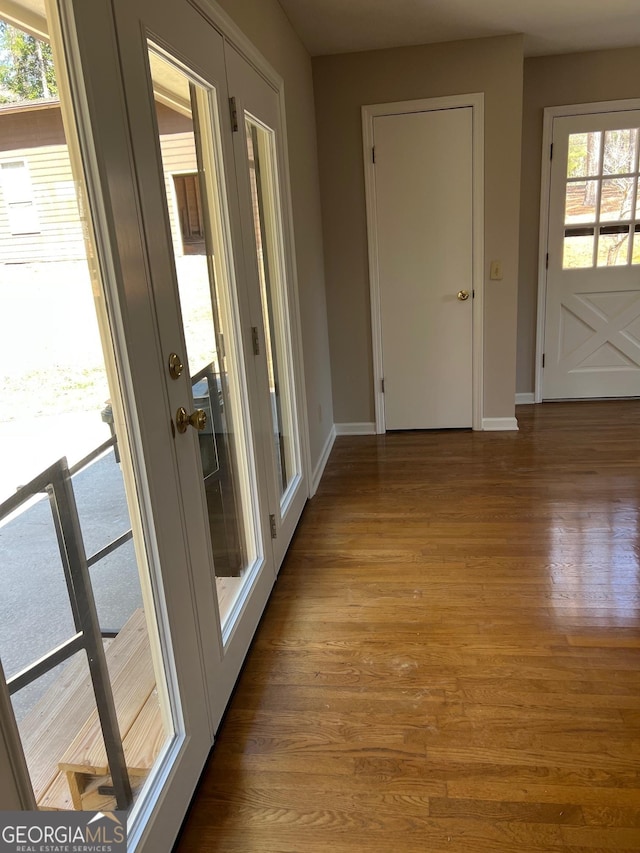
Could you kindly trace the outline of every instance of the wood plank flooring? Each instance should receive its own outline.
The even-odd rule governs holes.
[[[415,432],[337,439],[318,494],[307,507],[252,648],[176,850],[230,853],[396,853],[514,851],[640,851],[640,402],[561,403],[518,407],[519,433]]]

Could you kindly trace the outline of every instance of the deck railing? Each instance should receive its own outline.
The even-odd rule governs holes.
[[[100,628],[89,572],[89,568],[132,538],[131,529],[89,557],[86,555],[72,481],[72,477],[116,444],[117,439],[113,436],[70,468],[64,456],[0,505],[0,522],[38,495],[48,494],[75,630],[75,634],[36,661],[5,681],[9,695],[13,695],[80,651],[86,652],[96,705],[102,729],[114,793],[118,809],[127,810],[132,802],[132,793],[105,655],[103,638],[113,637],[119,632],[113,628]]]

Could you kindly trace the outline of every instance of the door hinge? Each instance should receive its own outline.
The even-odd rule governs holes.
[[[274,513],[269,515],[270,526],[271,538],[276,540],[277,536],[277,532],[276,519]]]
[[[543,352],[542,357],[542,367],[544,370],[545,366],[545,355]]]
[[[373,146],[372,149],[372,162],[374,165],[376,161],[375,152],[375,146]]]
[[[382,393],[385,393],[385,380],[383,377],[381,380],[381,389]]]
[[[238,123],[237,109],[235,97],[230,97],[229,102],[231,122],[232,132],[238,132],[239,128]]]
[[[551,143],[550,148],[550,160],[554,159],[553,158],[553,143]]]
[[[550,268],[549,267],[549,253],[547,253],[546,256],[546,269]]]
[[[253,351],[256,356],[260,354],[259,338],[258,327],[252,327],[252,341]]]

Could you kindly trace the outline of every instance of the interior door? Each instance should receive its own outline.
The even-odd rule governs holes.
[[[375,202],[384,379],[384,408],[386,429],[418,429],[472,426],[472,323],[473,319],[472,254],[472,107],[374,117],[375,169]]]
[[[544,399],[640,396],[640,196],[638,192],[640,111],[626,111],[555,118],[553,125],[553,146],[549,211],[548,256],[542,395]]]
[[[295,366],[292,321],[294,296],[291,271],[292,257],[285,233],[281,187],[282,161],[281,118],[278,94],[233,47],[226,43],[225,50],[229,89],[233,107],[233,138],[247,282],[256,364],[260,412],[259,427],[268,475],[269,511],[275,566],[279,568],[307,498],[308,488],[303,468],[300,436],[302,417]]]

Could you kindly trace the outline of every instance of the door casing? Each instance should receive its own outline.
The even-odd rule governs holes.
[[[377,226],[375,198],[375,167],[372,154],[374,143],[374,117],[466,107],[472,107],[473,188],[472,233],[473,256],[472,277],[474,295],[473,306],[472,394],[473,430],[483,430],[483,346],[484,262],[484,93],[473,93],[468,95],[450,96],[362,106],[362,117],[369,269],[376,434],[386,432],[383,386],[383,346],[378,263]]]
[[[545,340],[547,281],[546,256],[548,251],[549,229],[549,213],[551,186],[551,149],[554,119],[562,117],[634,110],[640,110],[640,99],[621,100],[549,107],[544,109],[542,150],[541,159],[541,190],[538,271],[538,287],[536,337],[534,403],[541,403],[543,398],[543,371],[542,362]]]

